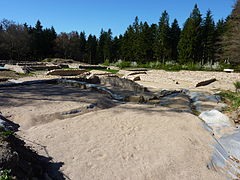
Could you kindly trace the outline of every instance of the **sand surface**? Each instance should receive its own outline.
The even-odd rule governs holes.
[[[32,144],[40,154],[47,155],[41,147],[45,145],[49,155],[54,158],[54,161],[65,163],[60,170],[71,179],[157,179],[217,179],[222,179],[213,171],[207,169],[207,164],[212,150],[209,145],[212,143],[210,135],[203,129],[200,120],[193,115],[186,113],[181,114],[174,112],[168,111],[168,109],[160,109],[153,106],[125,104],[110,109],[93,112],[80,116],[33,127],[20,133],[25,139],[29,139],[42,145],[40,146]]]
[[[213,143],[212,138],[208,132],[204,129],[201,121],[195,116],[186,112],[175,111],[165,107],[152,105],[129,104],[124,104],[112,101],[105,95],[89,90],[82,90],[75,88],[58,85],[42,85],[23,86],[11,88],[0,88],[0,109],[4,116],[20,125],[20,130],[18,133],[25,141],[29,145],[40,154],[52,158],[53,162],[61,164],[60,170],[65,174],[65,179],[101,180],[120,179],[142,180],[145,179],[157,180],[161,179],[172,180],[185,179],[189,180],[198,179],[200,180],[205,179],[218,180],[224,178],[215,172],[207,168],[212,151],[211,144]],[[61,112],[71,111],[77,109],[82,111],[79,113],[68,115],[61,115]],[[87,109],[86,107],[91,104],[95,104],[95,108]],[[54,167],[49,169],[54,176]],[[57,180],[61,178],[56,175]]]
[[[146,72],[146,74],[142,74],[136,75],[134,76],[140,76],[141,80],[142,81],[136,81],[140,84],[153,90],[166,89],[188,89],[192,91],[210,92],[214,93],[220,90],[230,90],[235,91],[235,89],[233,83],[237,81],[240,81],[240,73],[235,73],[217,72],[195,71],[189,71],[169,72],[162,70],[151,70]],[[203,81],[211,79],[215,77],[217,81],[206,86],[199,87],[195,87],[197,83]],[[132,73],[133,72],[122,70],[119,73],[124,75],[125,77],[129,77],[128,74]]]

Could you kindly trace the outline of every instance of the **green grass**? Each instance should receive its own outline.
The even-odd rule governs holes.
[[[4,131],[0,133],[0,134],[4,136],[8,136],[13,135],[14,132],[12,131]]]
[[[225,102],[226,102],[230,105],[228,110],[231,111],[237,110],[240,106],[240,93],[236,92],[226,91],[222,91],[219,95],[223,98]]]
[[[234,85],[237,91],[238,88],[239,90],[240,88],[240,81],[238,81],[234,83]]]
[[[230,64],[222,63],[216,63],[216,64],[211,66],[209,63],[202,66],[201,64],[197,63],[187,63],[183,64],[177,63],[173,61],[169,61],[164,64],[159,61],[155,61],[143,63],[138,63],[134,64],[133,62],[127,61],[122,61],[120,60],[114,63],[109,63],[109,61],[106,61],[105,60],[104,65],[109,65],[116,66],[122,69],[131,68],[140,68],[155,69],[159,69],[167,71],[178,71],[182,70],[197,71],[223,71],[223,69],[229,69],[227,68],[234,69],[235,71],[239,71],[240,70],[240,66],[234,66]]]
[[[107,69],[88,69],[88,71],[96,70],[108,72],[115,74],[116,74],[120,71],[119,70]]]
[[[11,170],[4,169],[6,170],[2,170],[0,173],[0,180],[12,180],[13,178],[11,175]]]

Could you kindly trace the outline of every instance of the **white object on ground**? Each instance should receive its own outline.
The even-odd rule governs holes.
[[[7,81],[10,81],[8,82],[17,83],[18,84],[24,82],[22,81],[17,80],[13,79],[11,79]]]
[[[230,127],[234,127],[233,121],[232,123],[227,116],[217,110],[211,110],[209,111],[205,111],[200,114],[199,117],[200,118],[211,127],[213,126],[217,127],[222,126],[222,127],[226,126]]]
[[[234,72],[234,69],[226,69],[222,70],[225,72]]]

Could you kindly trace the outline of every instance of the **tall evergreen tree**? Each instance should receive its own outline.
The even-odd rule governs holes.
[[[78,60],[81,61],[86,62],[85,58],[86,54],[86,41],[87,43],[86,38],[85,32],[80,32],[79,39],[80,48],[79,46],[80,56]]]
[[[140,42],[140,47],[141,55],[140,59],[142,63],[145,63],[150,61],[153,60],[153,53],[154,55],[153,48],[153,43],[155,39],[154,33],[152,27],[149,27],[148,23],[146,22],[145,21],[143,25],[140,25],[140,36],[139,34]]]
[[[178,58],[178,55],[177,46],[179,42],[180,38],[181,30],[178,24],[177,18],[176,20],[175,18],[171,26],[170,31],[170,38],[171,54],[171,60],[175,60],[175,62]]]
[[[87,62],[90,64],[94,64],[96,60],[97,46],[97,39],[95,35],[93,36],[90,34],[88,37],[86,45],[86,54]]]
[[[134,45],[133,45],[135,41],[135,35],[134,30],[131,24],[127,29],[126,32],[125,32],[123,37],[121,49],[123,60],[133,61],[135,60],[134,57]]]
[[[161,60],[163,63],[170,58],[170,33],[169,20],[169,16],[167,12],[165,10],[162,14],[162,15],[159,22],[157,35],[155,45],[155,56],[157,60]]]
[[[105,61],[106,60],[111,60],[111,54],[112,38],[112,33],[110,28],[107,32],[102,30],[101,31],[99,39],[98,50],[98,63],[101,63]]]
[[[44,41],[43,28],[42,30],[43,26],[42,27],[41,22],[38,20],[35,26],[36,27],[32,29],[31,34],[32,39],[31,40],[31,49],[33,56],[36,60],[39,60],[45,58],[43,57],[44,51]]]
[[[201,26],[202,20],[200,12],[197,6],[198,5],[195,5],[193,10],[189,17],[186,21],[184,25],[183,29],[181,33],[180,40],[178,46],[179,59],[181,63],[191,62],[193,63],[200,62],[202,57],[202,41]]]
[[[215,25],[214,21],[212,17],[212,14],[210,10],[208,10],[205,18],[203,22],[202,32],[203,44],[203,55],[201,64],[203,65],[204,63],[209,62],[212,64],[213,64],[215,51]]]
[[[215,61],[221,61],[222,59],[223,54],[222,41],[223,34],[225,33],[226,29],[226,21],[222,19],[218,21],[215,28],[215,52],[214,57]]]
[[[114,38],[112,44],[112,59],[114,62],[122,58],[122,54],[121,49],[123,36],[121,34],[118,38],[117,36],[115,37]]]
[[[44,58],[45,57],[53,57],[55,53],[54,50],[55,42],[55,38],[56,40],[57,35],[54,28],[52,27],[49,29],[47,28],[43,30],[42,35],[43,37],[42,41],[43,45],[42,50]]]
[[[222,41],[222,48],[223,54],[222,59],[225,60],[226,60],[234,64],[240,64],[240,0],[237,0],[233,10],[229,18],[226,23],[226,31],[223,36]]]

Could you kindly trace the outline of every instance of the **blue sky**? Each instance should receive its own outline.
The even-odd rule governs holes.
[[[73,30],[80,31],[85,31],[87,35],[91,33],[98,36],[101,29],[107,30],[108,28],[112,28],[113,35],[123,34],[128,26],[134,21],[135,16],[138,16],[141,21],[146,21],[149,23],[157,23],[163,11],[166,9],[170,16],[170,22],[176,17],[181,27],[192,10],[195,3],[197,3],[202,14],[205,15],[207,9],[211,9],[215,20],[223,18],[230,14],[235,0],[158,0],[83,0],[8,0],[0,0],[0,19],[5,18],[20,23],[27,23],[34,26],[37,20],[39,19],[44,27],[49,27],[54,26],[57,32],[69,32]]]

